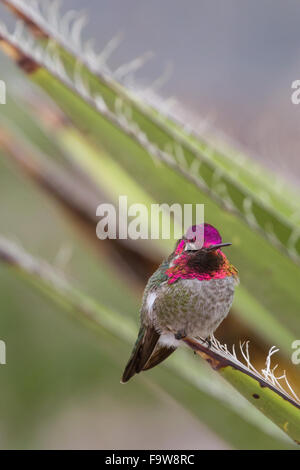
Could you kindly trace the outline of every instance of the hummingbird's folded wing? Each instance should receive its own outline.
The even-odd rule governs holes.
[[[127,382],[133,375],[140,372],[144,367],[148,361],[158,341],[160,335],[153,326],[141,326],[137,340],[134,347],[130,358],[125,368],[122,378],[123,383]]]
[[[142,370],[145,371],[150,369],[154,367],[163,361],[171,354],[176,350],[176,347],[163,346],[157,345],[155,350]]]

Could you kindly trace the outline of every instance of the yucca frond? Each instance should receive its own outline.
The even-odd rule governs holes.
[[[147,153],[175,169],[212,197],[223,207],[240,216],[254,229],[258,230],[267,237],[268,241],[277,247],[285,250],[294,260],[299,261],[300,251],[300,222],[289,218],[296,210],[292,203],[290,211],[284,214],[270,204],[271,197],[263,197],[269,190],[265,188],[258,198],[256,192],[249,190],[242,180],[234,177],[210,156],[214,151],[213,147],[205,152],[201,151],[199,146],[168,120],[164,119],[149,107],[141,105],[137,99],[125,89],[120,88],[109,76],[100,75],[92,59],[85,59],[92,56],[84,52],[80,40],[80,32],[83,22],[81,18],[77,19],[68,36],[58,30],[60,22],[51,12],[53,21],[52,25],[40,14],[20,0],[9,2],[27,21],[27,25],[35,24],[35,29],[43,32],[47,41],[45,45],[37,41],[24,28],[19,21],[13,33],[9,33],[3,24],[1,33],[2,37],[23,59],[17,59],[29,69],[33,79],[34,71],[38,75],[38,68],[42,67],[67,87],[78,95],[89,105],[115,126],[145,149]],[[47,85],[43,79],[38,81],[42,87]],[[69,107],[66,112],[72,112]],[[219,161],[222,155],[218,155]]]

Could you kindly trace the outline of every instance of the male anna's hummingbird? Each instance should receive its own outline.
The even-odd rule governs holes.
[[[173,253],[164,261],[149,279],[144,292],[141,310],[141,325],[136,343],[122,377],[122,383],[126,382],[135,374],[154,367],[168,357],[181,344],[181,339],[187,336],[206,339],[212,334],[227,315],[232,305],[234,293],[234,287],[238,282],[238,276],[236,268],[231,264],[221,249],[231,243],[223,243],[219,231],[210,224],[194,226],[187,231],[187,235],[178,240]],[[204,233],[204,239],[202,247],[197,246],[196,239],[193,235],[200,226]]]

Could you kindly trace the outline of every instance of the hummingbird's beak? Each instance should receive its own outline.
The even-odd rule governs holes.
[[[223,247],[232,245],[232,243],[222,243],[214,245],[213,245],[206,249],[209,251],[213,251]]]

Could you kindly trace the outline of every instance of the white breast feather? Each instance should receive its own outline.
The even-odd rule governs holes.
[[[148,314],[151,315],[152,313],[152,308],[157,296],[158,295],[154,292],[150,292],[147,297],[146,303],[148,311]]]

